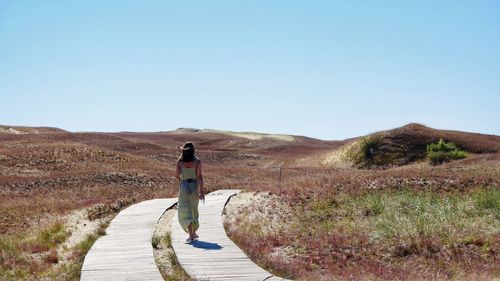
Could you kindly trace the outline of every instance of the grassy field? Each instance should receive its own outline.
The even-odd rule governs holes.
[[[317,170],[307,173],[293,171],[279,187],[262,186],[253,190],[271,191],[280,196],[289,210],[283,213],[280,225],[268,225],[273,222],[263,218],[257,221],[252,220],[254,213],[259,211],[259,206],[251,206],[241,214],[229,234],[258,263],[282,276],[304,280],[434,280],[490,280],[499,277],[500,225],[500,193],[498,186],[500,167],[497,156],[459,161],[436,167],[427,163],[387,170]]]
[[[257,262],[275,273],[301,280],[475,280],[488,280],[499,278],[500,224],[499,204],[500,158],[497,149],[500,137],[454,132],[440,131],[425,143],[440,138],[452,140],[469,154],[466,158],[438,165],[429,164],[424,155],[408,157],[398,165],[353,165],[340,168],[321,165],[322,160],[348,142],[329,142],[294,136],[294,141],[269,138],[256,140],[211,132],[80,134],[58,132],[45,134],[0,134],[0,280],[78,280],[83,257],[98,236],[105,234],[105,222],[120,210],[133,203],[153,198],[176,197],[178,187],[173,175],[178,152],[176,147],[188,140],[194,141],[204,165],[205,183],[209,191],[226,188],[271,192],[286,211],[274,215],[283,216],[279,222],[264,219],[249,221],[250,214],[258,213],[262,206],[250,207],[240,214],[228,235]],[[69,230],[70,218],[77,210],[85,210],[85,223],[104,221],[93,233],[82,238],[76,244],[66,245],[76,234]],[[385,134],[392,148],[398,139],[409,141],[410,137],[401,137],[401,132],[409,128]],[[377,157],[391,150],[383,144],[375,152]],[[426,153],[420,142],[411,153]],[[418,131],[410,130],[413,136],[418,136]],[[469,139],[475,143],[467,145]]]

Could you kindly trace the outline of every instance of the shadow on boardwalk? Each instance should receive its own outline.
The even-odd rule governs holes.
[[[218,243],[214,243],[203,241],[197,240],[191,243],[191,244],[193,247],[207,250],[220,250],[224,247],[220,246]]]

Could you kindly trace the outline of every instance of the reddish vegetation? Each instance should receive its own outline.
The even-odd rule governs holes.
[[[204,162],[207,185],[209,189],[232,187],[244,188],[264,183],[272,184],[274,169],[260,169],[265,165],[289,161],[291,156],[300,156],[315,151],[335,148],[337,145],[303,137],[297,137],[294,143],[265,138],[259,142],[218,133],[202,132],[138,133],[66,133],[54,129],[52,133],[22,134],[0,134],[0,195],[2,203],[0,211],[3,215],[0,220],[0,233],[16,232],[32,225],[42,218],[99,203],[113,204],[120,199],[126,198],[130,201],[139,201],[157,197],[177,196],[177,184],[173,177],[174,171],[174,164],[178,156],[177,147],[187,140],[193,141],[197,146],[199,156]],[[25,127],[12,127],[27,132],[31,132]]]
[[[429,128],[419,124],[409,124],[403,127],[387,131],[386,136],[394,143],[403,143],[422,150],[424,152],[427,144],[436,142],[440,139],[454,142],[460,148],[473,153],[495,153],[500,151],[500,137],[497,136],[446,130],[437,130]]]
[[[467,192],[479,186],[499,186],[499,158],[500,137],[449,131],[438,131],[418,125],[409,125],[392,131],[388,134],[390,142],[412,143],[420,152],[429,143],[440,138],[453,141],[461,148],[473,153],[481,153],[437,167],[432,167],[424,162],[383,170],[335,169],[324,168],[311,162],[309,166],[295,164],[297,160],[313,155],[323,155],[336,149],[347,141],[324,141],[297,136],[293,142],[269,138],[254,140],[213,132],[201,132],[186,130],[175,132],[143,133],[71,133],[54,130],[49,133],[10,134],[2,133],[0,137],[0,235],[19,235],[37,227],[45,218],[101,203],[119,204],[161,197],[176,197],[178,184],[174,178],[174,164],[178,156],[177,147],[186,141],[194,142],[204,165],[206,186],[209,191],[224,188],[269,191],[279,195],[291,205],[303,210],[308,209],[308,202],[316,198],[329,198],[334,202],[336,193],[361,194],[378,190],[399,190],[404,189],[427,190],[442,193],[457,191]],[[308,236],[282,238],[273,236],[263,240],[238,239],[238,232],[233,236],[254,256],[264,256],[279,246],[296,245],[296,239],[307,246],[302,256],[287,262],[268,258],[265,262],[276,269],[312,279],[317,274],[333,274],[342,279],[349,278],[362,266],[362,272],[387,279],[398,278],[408,273],[412,263],[422,266],[421,262],[409,259],[403,268],[390,264],[382,265],[363,234],[347,236],[341,233],[312,233]],[[47,255],[47,263],[57,263],[57,255]],[[283,166],[281,173],[282,183],[279,182],[279,166]],[[35,252],[42,249],[29,248],[25,250]],[[24,127],[24,131],[33,132]]]

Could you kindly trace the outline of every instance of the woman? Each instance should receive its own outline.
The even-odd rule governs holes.
[[[191,142],[187,142],[181,147],[182,152],[176,164],[176,177],[180,182],[178,205],[178,219],[182,227],[189,235],[189,238],[185,241],[189,244],[199,237],[198,236],[195,231],[199,228],[198,213],[198,207],[199,199],[204,199],[205,194],[202,174],[201,161],[195,156],[195,147]]]

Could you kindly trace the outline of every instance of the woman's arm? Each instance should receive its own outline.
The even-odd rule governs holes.
[[[200,199],[204,199],[205,193],[204,187],[204,183],[202,173],[201,161],[199,159],[198,162],[196,166],[196,171],[197,181],[199,185],[200,189],[200,196],[199,194]]]
[[[180,163],[178,160],[176,163],[176,169],[175,176],[180,182]]]

